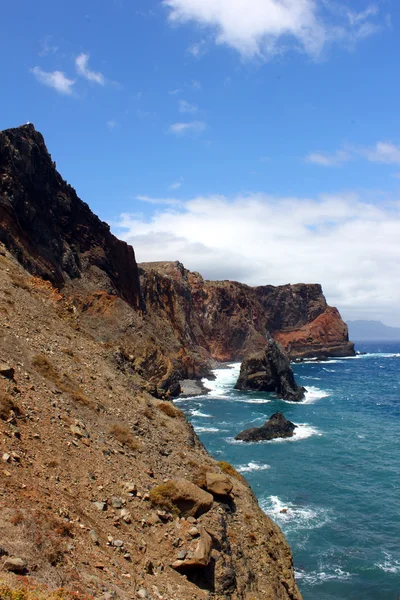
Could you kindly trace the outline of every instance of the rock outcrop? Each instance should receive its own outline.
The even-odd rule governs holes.
[[[42,135],[31,124],[0,132],[0,239],[30,272],[50,281],[57,287],[64,285],[67,280],[84,278],[86,289],[98,290],[102,288],[121,297],[135,307],[140,306],[140,289],[137,265],[133,248],[111,235],[109,226],[93,214],[87,205],[79,199],[74,189],[64,181],[57,171],[45,145]]]
[[[264,425],[258,428],[251,428],[243,431],[234,438],[237,440],[247,442],[253,442],[266,441],[278,438],[286,438],[293,437],[296,426],[290,421],[286,419],[282,413],[278,412],[271,416],[269,420],[264,423]]]
[[[289,358],[278,342],[268,336],[266,348],[262,351],[245,357],[241,365],[239,377],[235,386],[235,389],[246,391],[271,392],[276,393],[278,397],[286,400],[299,401],[304,398],[305,389],[297,385],[295,381],[294,374],[291,368]]]

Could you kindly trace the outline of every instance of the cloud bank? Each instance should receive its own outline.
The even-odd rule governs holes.
[[[339,41],[345,44],[353,45],[357,40],[365,38],[377,32],[379,28],[376,21],[379,11],[375,4],[370,4],[362,12],[355,12],[349,9],[346,4],[313,0],[163,0],[163,4],[167,8],[170,22],[175,24],[194,23],[211,31],[217,44],[224,44],[238,51],[243,57],[251,58],[256,56],[266,58],[277,53],[281,53],[289,48],[294,48],[314,57],[319,56],[324,47],[331,41]]]
[[[155,199],[160,209],[149,220],[136,215],[123,214],[119,222],[119,235],[134,246],[138,261],[179,260],[189,269],[199,271],[208,279],[235,279],[252,285],[318,282],[322,284],[329,302],[339,307],[346,318],[377,318],[393,325],[400,326],[400,286],[400,246],[398,242],[400,227],[400,201],[377,204],[362,201],[355,193],[314,198],[279,198],[259,193],[230,199],[224,196],[198,197],[176,206],[168,199],[169,207],[162,206],[163,199]]]

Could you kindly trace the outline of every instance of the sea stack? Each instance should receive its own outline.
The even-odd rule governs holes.
[[[275,392],[279,398],[292,401],[301,401],[304,397],[305,388],[298,386],[295,380],[293,371],[291,368],[289,358],[283,349],[281,345],[269,336],[267,336],[267,345],[264,351],[259,352],[246,356],[242,363],[240,373],[235,389],[246,391],[271,392]]]

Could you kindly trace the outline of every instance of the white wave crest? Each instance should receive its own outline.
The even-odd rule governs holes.
[[[201,433],[217,433],[221,431],[223,431],[218,428],[212,427],[207,427],[195,426],[195,431]]]
[[[329,397],[330,393],[328,391],[322,390],[320,388],[312,386],[309,386],[305,395],[305,399],[303,400],[303,404],[312,404],[321,399],[327,397]]]
[[[299,531],[315,529],[322,527],[331,520],[330,513],[326,510],[321,508],[315,507],[297,505],[290,502],[285,503],[277,496],[270,496],[260,501],[260,505],[263,511],[277,521],[284,531]]]
[[[301,424],[297,424],[294,433],[293,437],[287,438],[275,438],[269,442],[274,443],[293,442],[303,440],[315,435],[320,437],[323,435],[317,428],[313,427],[306,423]]]
[[[254,462],[250,462],[246,465],[242,465],[237,467],[237,471],[241,473],[251,472],[256,471],[262,471],[270,469],[270,465],[266,464],[262,464]]]
[[[388,552],[384,551],[383,550],[384,558],[383,562],[375,563],[375,567],[376,566],[385,572],[395,574],[400,573],[400,560],[394,559],[392,555]]]
[[[212,371],[216,379],[211,380],[206,378],[201,379],[203,384],[210,392],[214,396],[218,398],[230,398],[227,395],[232,389],[240,373],[240,363],[232,363],[221,369],[216,369]]]
[[[195,417],[208,418],[212,418],[212,415],[210,415],[206,413],[202,413],[200,409],[192,409],[190,412],[191,416]]]
[[[302,570],[295,570],[295,575],[296,579],[301,581],[310,585],[316,585],[328,581],[333,580],[344,581],[349,579],[352,575],[351,573],[344,571],[338,566],[331,566],[325,570],[319,571],[313,571],[308,573]]]

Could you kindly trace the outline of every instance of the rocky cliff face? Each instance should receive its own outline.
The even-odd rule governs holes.
[[[91,287],[95,290],[102,288],[118,294],[133,306],[138,307],[140,303],[140,293],[138,271],[133,248],[118,240],[110,233],[109,226],[99,220],[77,196],[75,190],[63,180],[57,171],[46,148],[42,135],[30,124],[21,127],[0,132],[0,238],[26,268],[32,273],[49,280],[56,286],[63,286],[67,281],[84,278],[86,288]]]
[[[220,361],[241,360],[246,354],[263,350],[267,345],[266,337],[269,333],[280,343],[292,358],[315,356],[346,356],[354,354],[354,346],[348,339],[348,330],[337,309],[328,306],[319,284],[306,284],[251,287],[234,281],[206,281],[197,273],[191,273],[179,263],[141,263],[141,287],[148,311],[156,318],[162,315],[163,321],[168,320],[181,340],[194,348],[199,347],[206,349],[211,358]]]

